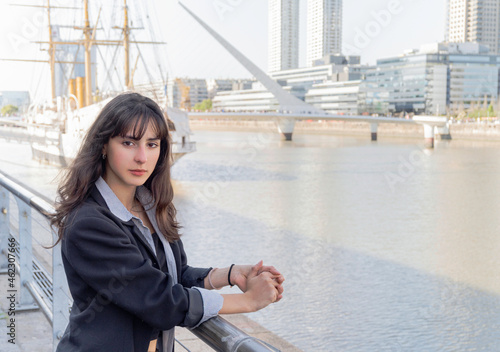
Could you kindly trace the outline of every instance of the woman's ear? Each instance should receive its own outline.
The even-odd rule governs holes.
[[[102,155],[107,155],[107,146],[109,145],[105,144],[102,149]]]

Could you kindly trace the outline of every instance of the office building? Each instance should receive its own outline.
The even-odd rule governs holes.
[[[306,89],[311,88],[313,84],[324,83],[330,81],[336,82],[341,81],[358,80],[362,78],[363,73],[366,69],[366,66],[360,66],[360,56],[327,55],[315,61],[315,66],[279,71],[270,73],[270,77],[287,86],[300,86]]]
[[[358,114],[358,105],[361,80],[350,80],[352,81],[327,82],[313,85],[311,89],[309,89],[305,96],[305,102],[332,114],[340,114],[353,115]]]
[[[299,0],[269,0],[268,3],[268,60],[268,71],[272,72],[281,70],[297,68],[299,65]]]
[[[480,102],[496,102],[498,98],[500,57],[489,53],[486,46],[475,43],[436,43],[422,46],[420,49],[398,57],[377,60],[376,66],[366,72],[366,77],[360,88],[360,111],[372,113],[391,113],[412,112],[416,114],[445,114],[448,109],[455,109],[459,107],[466,109]]]
[[[500,0],[447,0],[446,41],[454,43],[474,42],[488,46],[491,54],[500,54]]]
[[[270,92],[259,82],[253,82],[251,89],[245,89],[219,92],[213,100],[213,110],[227,112],[267,112],[278,111],[280,108],[278,101],[271,92]],[[303,101],[306,91],[301,87],[283,87],[284,90],[297,97]]]
[[[315,60],[320,59],[329,54],[341,54],[342,24],[342,0],[307,0],[307,38],[306,61],[306,66],[312,66]]]
[[[188,109],[201,102],[204,100],[209,99],[209,95],[207,87],[207,82],[205,79],[185,78],[175,78],[168,81],[166,89],[166,97],[168,106],[177,108],[181,107],[183,100],[185,105],[184,108]]]
[[[209,99],[213,99],[218,92],[236,90],[246,89],[250,89],[252,85],[253,81],[249,79],[207,79],[206,81]]]

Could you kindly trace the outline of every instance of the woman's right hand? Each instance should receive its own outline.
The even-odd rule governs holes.
[[[248,303],[251,311],[256,311],[261,309],[272,303],[276,302],[280,293],[278,291],[279,284],[276,279],[280,275],[275,275],[268,272],[263,272],[259,274],[259,271],[262,266],[262,261],[260,263],[254,266],[247,278],[247,290],[244,294],[248,300]]]

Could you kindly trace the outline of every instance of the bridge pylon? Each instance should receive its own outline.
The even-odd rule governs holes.
[[[300,99],[286,91],[274,80],[237,49],[203,21],[184,5],[179,2],[179,5],[187,12],[242,65],[278,100],[280,112],[285,111],[290,114],[326,114],[324,111],[304,102]],[[280,118],[277,119],[278,129],[287,141],[291,140],[295,123],[294,119]]]

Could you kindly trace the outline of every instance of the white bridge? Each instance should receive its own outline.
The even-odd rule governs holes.
[[[195,119],[203,119],[212,120],[216,119],[227,120],[276,121],[278,131],[282,134],[285,140],[291,140],[296,121],[305,120],[323,120],[338,121],[365,122],[370,124],[371,134],[371,140],[377,141],[377,132],[379,123],[392,123],[404,125],[423,125],[425,142],[427,147],[433,148],[435,135],[436,133],[442,136],[443,139],[450,139],[449,129],[446,117],[417,115],[410,119],[387,117],[380,117],[357,115],[335,115],[324,112],[321,113],[305,111],[296,113],[278,112],[259,113],[249,112],[189,112],[189,117]]]

